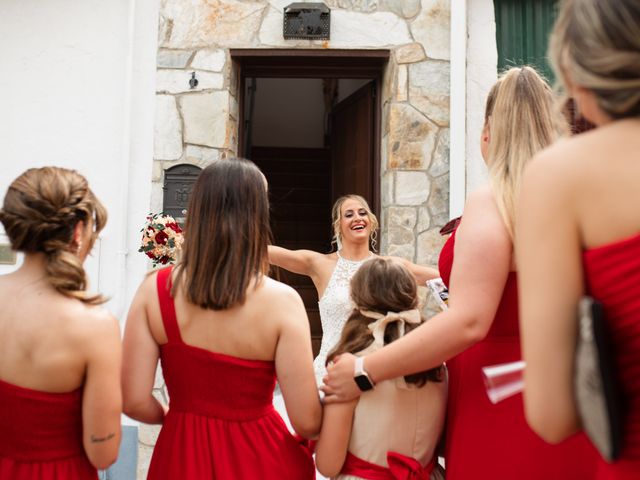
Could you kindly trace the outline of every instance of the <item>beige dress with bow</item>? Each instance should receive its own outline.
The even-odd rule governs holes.
[[[355,408],[353,424],[348,451],[357,457],[372,463],[387,467],[387,452],[391,451],[415,458],[422,465],[429,463],[433,456],[443,430],[447,397],[447,383],[446,378],[440,383],[429,381],[422,387],[418,388],[401,378],[379,382],[374,389],[362,394]],[[361,356],[373,352],[383,346],[385,328],[389,323],[400,322],[400,335],[404,334],[404,321],[418,323],[420,319],[418,309],[405,312],[383,315],[372,312],[362,313],[379,319],[369,325],[375,340],[369,347],[355,355]],[[431,480],[439,480],[444,478],[441,468],[437,467],[431,474]],[[351,475],[338,475],[337,480],[355,480],[359,478]]]

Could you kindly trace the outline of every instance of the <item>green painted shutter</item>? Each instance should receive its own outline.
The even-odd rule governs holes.
[[[553,76],[547,57],[548,38],[557,14],[557,0],[494,0],[496,27],[496,35],[498,54],[498,68],[500,72],[512,66],[533,65],[552,82]]]

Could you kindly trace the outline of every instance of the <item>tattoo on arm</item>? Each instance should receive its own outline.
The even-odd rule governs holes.
[[[101,443],[109,440],[115,437],[115,433],[109,433],[107,436],[103,437],[97,437],[93,435],[91,435],[91,442],[94,443]]]

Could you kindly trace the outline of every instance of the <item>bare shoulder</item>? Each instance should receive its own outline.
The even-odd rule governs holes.
[[[93,329],[98,329],[104,331],[110,331],[118,327],[118,321],[110,312],[101,306],[83,305],[84,309],[83,317],[86,319],[87,323],[91,323]]]
[[[84,351],[91,352],[97,343],[111,342],[120,340],[120,329],[118,320],[107,310],[101,306],[91,305],[87,305],[75,300],[75,308],[68,309],[68,322],[73,327],[70,332],[79,345]]]
[[[477,217],[484,217],[485,220],[494,222],[497,221],[502,222],[494,194],[489,185],[484,185],[468,195],[464,210],[462,222],[468,225],[474,221],[480,219]]]
[[[551,172],[562,174],[570,172],[581,165],[584,166],[584,161],[587,156],[585,151],[584,138],[570,138],[560,140],[536,154],[526,169],[527,172],[532,171],[546,170],[547,174]],[[548,175],[550,177],[554,177],[558,175]],[[581,134],[587,136],[589,134]]]
[[[265,309],[267,309],[273,306],[284,306],[289,305],[302,304],[302,301],[298,293],[291,286],[276,280],[269,277],[264,277],[256,293],[263,304]]]
[[[330,252],[332,253],[323,254],[319,254],[319,256],[314,260],[319,264],[331,266],[335,266],[336,263],[338,259],[338,255],[337,252]]]
[[[149,295],[156,295],[157,289],[157,285],[158,271],[154,271],[147,274],[141,283],[135,296],[141,296],[145,298],[149,298]],[[173,273],[172,277],[175,278],[175,273]]]
[[[333,269],[339,258],[337,252],[330,252],[332,253],[320,254],[315,258],[316,265],[321,266],[324,268],[328,268]]]
[[[470,194],[465,205],[464,212],[457,235],[458,241],[456,245],[461,242],[466,244],[468,240],[479,245],[480,244],[488,241],[496,248],[503,248],[510,249],[511,239],[506,226],[498,208],[494,194],[490,186],[486,185],[479,188]]]
[[[536,155],[525,169],[522,185],[522,191],[525,196],[530,192],[544,192],[544,197],[549,199],[561,196],[570,197],[576,188],[584,184],[588,177],[594,175],[593,169],[595,165],[589,162],[588,146],[573,139],[564,139],[543,150]]]

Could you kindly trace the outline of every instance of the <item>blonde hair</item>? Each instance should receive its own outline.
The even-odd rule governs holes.
[[[512,238],[515,230],[515,207],[524,168],[535,154],[552,143],[561,135],[568,132],[568,126],[560,111],[554,107],[555,102],[552,90],[542,77],[530,66],[511,68],[503,74],[492,88],[488,96],[485,111],[485,127],[489,127],[490,137],[487,159],[490,181],[500,213]]]
[[[602,111],[614,119],[640,116],[640,2],[636,0],[564,0],[550,37],[549,52],[553,67],[560,81],[560,85],[565,91],[569,81],[593,92]]]
[[[351,199],[359,202],[367,213],[370,221],[370,244],[373,251],[376,251],[377,241],[377,230],[379,226],[378,219],[372,211],[367,202],[362,196],[354,194],[348,194],[337,199],[332,208],[332,223],[333,235],[331,243],[336,245],[337,250],[340,250],[342,243],[342,235],[340,222],[341,218],[341,208],[345,201]]]
[[[27,253],[43,252],[46,257],[46,273],[49,282],[58,292],[68,297],[75,298],[89,304],[101,304],[106,300],[99,294],[89,294],[85,292],[87,281],[81,260],[74,252],[73,240],[74,230],[79,221],[84,222],[86,227],[92,222],[94,231],[90,241],[89,250],[108,219],[106,210],[90,189],[86,179],[75,171],[57,167],[30,168],[13,181],[6,194],[3,207],[0,211],[0,219],[9,238],[13,249]]]

